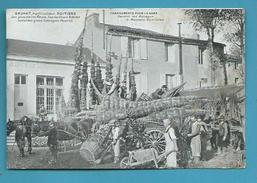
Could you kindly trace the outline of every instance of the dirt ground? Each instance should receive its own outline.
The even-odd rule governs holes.
[[[78,151],[64,153],[60,153],[58,157],[58,162],[55,167],[48,163],[51,157],[48,148],[34,148],[31,155],[26,154],[24,158],[19,157],[19,153],[16,146],[8,146],[8,158],[7,167],[10,169],[109,169],[111,168],[116,169],[120,168],[118,164],[113,164],[110,159],[101,164],[95,165],[89,163],[82,159]],[[215,152],[209,151],[207,153],[207,161],[200,161],[198,164],[192,163],[189,164],[189,168],[243,168],[245,165],[243,160],[242,162],[242,157],[245,152],[239,151],[235,151],[230,148],[227,152],[221,155],[216,155]]]

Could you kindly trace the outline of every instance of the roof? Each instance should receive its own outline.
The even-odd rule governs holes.
[[[99,14],[95,13],[88,16],[87,19],[91,17],[95,17],[96,18],[95,23],[99,25],[101,26],[99,27],[105,27],[107,31],[107,34],[111,34],[123,36],[125,35],[131,37],[137,36],[140,37],[147,37],[147,39],[156,39],[160,41],[167,42],[179,42],[181,38],[179,36],[175,36],[167,34],[164,34],[150,30],[142,29],[138,28],[134,28],[126,26],[117,25],[102,23],[99,22]],[[205,46],[208,44],[208,40],[204,40],[189,38],[182,37],[182,43],[185,44],[198,45]],[[225,47],[226,45],[222,43],[220,43],[214,42],[214,46],[216,46]],[[76,45],[83,32],[84,27],[74,44],[75,45]]]
[[[161,39],[166,40],[171,40],[175,42],[179,42],[181,38],[179,36],[175,36],[167,34],[164,34],[149,30],[142,29],[136,28],[132,28],[127,26],[113,25],[107,24],[103,24],[101,25],[106,25],[108,28],[108,32],[111,33],[130,34],[138,35],[139,36],[143,36],[151,38]],[[209,42],[206,40],[202,40],[198,39],[188,38],[182,37],[182,43],[187,44],[200,44],[205,45]],[[224,48],[225,44],[215,42],[214,44],[216,45],[223,46]]]
[[[75,53],[76,47],[67,45],[54,44],[50,43],[35,42],[22,40],[11,39],[7,39],[7,55],[13,55],[31,57],[42,58],[58,60],[63,61],[69,61],[73,62],[74,60]],[[90,60],[91,58],[91,52],[88,48],[84,48],[85,58],[85,60]],[[100,63],[105,61],[100,59],[97,55],[93,54],[94,58],[98,58],[100,62]]]
[[[226,56],[227,60],[227,62],[233,62],[242,63],[242,58],[241,60],[240,56],[229,54],[224,55]]]

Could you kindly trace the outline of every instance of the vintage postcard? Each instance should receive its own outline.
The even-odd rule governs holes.
[[[245,122],[244,31],[244,9],[143,9],[8,9],[6,13],[7,33],[7,54],[6,58],[7,72],[7,165],[9,169],[134,169],[215,168],[245,168]]]

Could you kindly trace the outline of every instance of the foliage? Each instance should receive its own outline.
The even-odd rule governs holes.
[[[111,61],[111,56],[108,56],[107,59],[106,68],[105,66],[106,71],[105,76],[106,74],[105,80],[106,82],[112,84],[113,82],[112,70],[113,68]],[[106,85],[105,87],[107,94],[110,89],[112,87],[105,84]]]
[[[75,59],[75,63],[74,70],[72,76],[71,90],[70,95],[70,107],[74,108],[78,111],[80,111],[80,105],[79,88],[79,83],[80,69],[83,58],[84,58],[83,53],[83,36],[81,36],[79,40],[78,46],[76,48]]]
[[[225,9],[194,9],[192,10],[185,10],[185,14],[191,18],[193,22],[193,27],[194,27],[196,31],[202,31],[206,33],[207,34],[209,43],[208,42],[207,50],[208,48],[210,53],[211,71],[211,78],[212,84],[213,86],[215,82],[214,77],[215,79],[215,72],[220,64],[221,64],[223,68],[224,78],[224,85],[228,85],[227,73],[226,64],[226,60],[223,53],[221,54],[214,50],[213,47],[215,33],[217,33],[223,29],[225,25],[231,17],[232,12],[234,13],[232,9],[231,10]]]
[[[92,53],[91,64],[90,69],[91,79],[94,83],[95,82],[96,76],[95,66],[95,62],[93,56],[93,55]],[[95,90],[94,90],[92,85],[90,85],[90,96],[91,104],[94,105],[96,104],[96,97]]]
[[[219,32],[223,27],[224,26],[226,17],[225,14],[227,10],[223,9],[192,9],[188,10],[185,10],[185,14],[191,18],[192,19],[193,27],[194,27],[196,31],[202,31],[206,33],[208,37],[208,40],[212,42],[214,41],[215,32]]]
[[[86,60],[85,63],[84,61],[82,65],[81,76],[81,80],[80,84],[81,90],[81,97],[80,104],[81,110],[86,110],[87,106],[87,91],[88,77],[87,68],[88,68]]]
[[[224,35],[225,40],[230,43],[231,43],[230,50],[231,54],[239,58],[242,65],[237,71],[238,71],[238,76],[242,79],[240,80],[244,81],[244,65],[245,61],[244,60],[244,46],[245,46],[244,42],[245,36],[244,38],[245,26],[244,13],[243,9],[230,9],[232,10],[228,10],[227,19],[231,25],[230,28],[230,32]]]
[[[95,69],[95,84],[98,90],[101,91],[103,90],[104,86],[103,82],[101,69],[99,61],[97,61]],[[99,103],[99,99],[97,97],[97,103]]]
[[[134,72],[133,70],[129,72],[129,86],[130,90],[129,91],[129,98],[131,101],[135,101],[137,97],[136,85]]]

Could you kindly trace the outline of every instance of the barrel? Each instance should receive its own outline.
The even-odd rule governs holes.
[[[99,157],[100,159],[100,156],[104,149],[101,147],[100,146],[98,142],[96,141],[85,141],[82,145],[80,149],[80,154],[83,159],[91,163],[94,163]]]

